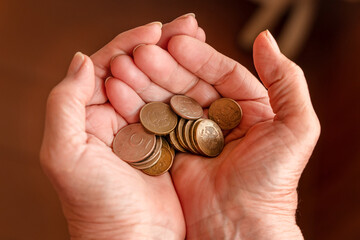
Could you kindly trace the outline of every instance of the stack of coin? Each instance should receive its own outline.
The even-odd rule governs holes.
[[[220,154],[224,146],[224,139],[222,130],[226,130],[236,127],[240,122],[242,115],[241,109],[237,102],[231,99],[225,98],[219,99],[210,106],[209,113],[210,120],[203,118],[203,108],[193,99],[183,95],[174,95],[170,101],[170,105],[160,102],[152,102],[145,105],[140,112],[140,123],[131,124],[125,127],[118,132],[114,139],[113,146],[114,153],[121,159],[127,162],[135,168],[142,170],[146,174],[154,176],[160,175],[166,172],[171,168],[175,155],[175,150],[182,152],[189,152],[209,157],[214,157]],[[167,142],[164,137],[166,137],[170,143]]]
[[[220,128],[213,120],[201,118],[197,120],[189,120],[181,118],[178,123],[176,129],[170,133],[168,137],[169,141],[173,147],[177,150],[181,152],[188,152],[209,157],[214,157],[220,154],[224,146],[224,138],[222,132]]]
[[[175,154],[174,149],[171,148],[164,138],[147,132],[139,122],[134,124],[131,124],[121,129],[114,138],[113,145],[113,151],[119,158],[127,162],[136,169],[142,170],[151,175],[160,175],[166,172],[171,167]]]

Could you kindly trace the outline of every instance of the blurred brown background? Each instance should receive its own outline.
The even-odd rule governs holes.
[[[255,3],[244,0],[199,1],[195,0],[174,1],[164,0],[137,0],[133,1],[109,0],[54,1],[48,0],[18,1],[0,0],[0,124],[1,128],[0,141],[0,240],[47,240],[68,239],[66,226],[57,197],[49,182],[40,169],[38,156],[42,135],[44,119],[44,110],[47,94],[54,85],[63,78],[73,54],[78,50],[90,55],[122,31],[156,20],[167,22],[178,16],[188,12],[195,12],[200,25],[207,31],[207,42],[223,53],[237,60],[253,71],[251,52],[242,50],[237,43],[237,35],[258,7]],[[306,74],[314,106],[322,124],[322,135],[311,159],[301,179],[299,189],[299,207],[297,219],[306,239],[360,239],[360,182],[358,176],[360,172],[360,100],[360,1],[320,1],[316,10],[315,20],[304,46],[294,59],[303,69]],[[281,26],[271,29],[275,36],[281,30]],[[280,21],[286,21],[286,13]]]

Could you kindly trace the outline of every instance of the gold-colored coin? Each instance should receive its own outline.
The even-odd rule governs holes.
[[[236,127],[240,122],[242,118],[242,110],[240,106],[235,100],[228,98],[220,98],[212,103],[209,108],[209,118],[217,123],[221,129],[226,130],[232,129]]]
[[[113,147],[114,151],[119,157],[128,162],[132,166],[151,176],[157,176],[166,172],[171,166],[175,157],[175,150],[182,152],[189,152],[209,157],[216,157],[221,153],[224,147],[224,137],[221,129],[228,130],[234,128],[240,123],[242,116],[242,112],[241,108],[237,102],[228,98],[221,98],[212,103],[209,109],[209,119],[201,118],[203,114],[203,109],[195,100],[183,95],[176,95],[171,98],[170,103],[171,107],[167,104],[160,102],[152,102],[145,105],[140,112],[140,118],[141,124],[132,124],[120,130],[114,140]],[[176,113],[180,116],[179,121]],[[147,132],[155,133],[156,136]]]
[[[175,131],[172,131],[168,136],[169,141],[172,146],[177,150],[181,152],[186,152],[186,149],[183,148],[178,141],[178,139],[177,139]]]
[[[154,165],[159,160],[161,151],[162,144],[162,140],[161,137],[157,136],[156,139],[156,145],[154,150],[149,157],[141,161],[133,163],[130,163],[132,166],[138,169],[145,169],[150,167]]]
[[[185,124],[186,120],[184,118],[180,118],[180,121],[179,119],[178,124],[176,128],[175,129],[176,136],[178,141],[183,148],[188,151],[190,151],[190,149],[187,145],[184,140],[183,132],[183,128]]]
[[[189,148],[191,152],[195,154],[199,154],[199,153],[193,145],[191,139],[191,128],[194,122],[194,120],[188,120],[185,124],[184,128],[183,126],[183,131],[184,141]]]
[[[198,119],[202,117],[203,115],[203,109],[200,104],[193,99],[187,96],[183,95],[174,95],[170,100],[170,105],[176,114],[177,114],[181,117],[187,119]]]
[[[171,146],[170,145],[167,140],[163,137],[161,137],[162,143],[162,145],[169,149],[171,153],[173,158],[175,157],[175,151],[173,147]]]
[[[167,140],[163,137],[161,137],[162,145],[163,146],[164,146],[169,149],[170,149],[170,146]]]
[[[173,158],[171,153],[164,145],[161,150],[161,154],[160,158],[157,163],[153,166],[149,168],[141,170],[145,173],[152,176],[158,176],[163,174],[167,172],[171,167],[173,162]]]
[[[152,158],[152,161],[145,163],[141,164],[143,165],[139,165],[129,164],[133,167],[140,170],[149,168],[155,165],[158,161],[160,159],[161,151],[157,152]]]
[[[175,158],[176,154],[174,147],[170,146],[170,151],[172,155],[173,158]]]
[[[170,105],[160,102],[152,102],[147,104],[141,109],[140,114],[140,120],[145,129],[149,131],[158,135],[165,135],[171,132],[176,127],[177,123],[177,116],[171,109]]]
[[[197,126],[200,122],[204,120],[205,119],[199,119],[195,121],[190,128],[190,141],[191,145],[195,148],[196,152],[201,155],[205,155],[201,150],[198,145],[195,138],[195,131]]]
[[[116,155],[121,159],[127,162],[136,162],[141,161],[148,157],[151,154],[155,147],[156,139],[155,135],[148,133],[144,129],[139,122],[135,124],[131,124],[119,130],[113,141],[113,150]]]
[[[218,125],[213,121],[209,119],[202,119],[204,120],[198,122],[194,129],[194,136],[195,142],[203,154],[209,157],[214,157],[220,154],[224,146],[224,138],[222,132],[222,131]]]

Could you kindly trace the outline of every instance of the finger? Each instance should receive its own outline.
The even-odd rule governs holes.
[[[166,51],[155,45],[144,45],[138,47],[133,53],[134,61],[138,68],[149,76],[150,79],[162,87],[173,93],[184,93],[195,85],[199,79],[191,73],[179,65]]]
[[[136,66],[133,60],[130,56],[126,55],[118,55],[111,63],[112,75],[116,78],[124,82],[130,87],[141,97],[144,102],[159,101],[168,101],[173,94],[170,92],[159,86],[155,83],[145,74]],[[109,100],[112,102],[118,102],[121,97],[117,94],[113,94],[111,99],[109,95]],[[106,90],[109,91],[109,89]]]
[[[189,13],[184,15],[177,18],[171,22],[164,25],[162,29],[162,34],[160,39],[157,45],[165,49],[167,48],[167,44],[169,40],[172,36],[179,35],[186,35],[194,37],[197,35],[198,29],[198,24],[195,18],[195,14],[191,13]]]
[[[121,128],[127,125],[125,119],[120,116],[109,103],[99,105],[91,105],[86,108],[86,132],[93,135],[100,140],[110,147],[112,144],[114,136]]]
[[[306,133],[313,132],[318,133],[320,129],[319,123],[313,108],[311,102],[307,85],[303,72],[297,65],[281,54],[275,40],[271,35],[269,31],[263,31],[257,38],[254,43],[254,60],[255,66],[260,77],[264,84],[268,89],[271,105],[274,112],[276,114],[275,119],[283,122],[289,125],[290,129],[299,133]]]
[[[110,102],[116,111],[129,123],[139,122],[139,113],[142,107],[145,103],[134,90],[121,80],[109,76],[105,83]]]
[[[155,45],[144,45],[137,48],[133,55],[136,66],[150,78],[154,82],[161,87],[175,94],[187,94],[189,91],[193,97],[198,100],[197,94],[200,93],[199,97],[202,103],[207,102],[211,99],[215,99],[219,96],[215,89],[210,85],[205,87],[206,83],[205,82],[199,83],[200,79],[177,63],[168,52]],[[200,98],[206,96],[205,100]]]
[[[43,151],[43,153],[48,154],[59,153],[59,156],[68,152],[78,151],[87,141],[87,135],[85,131],[85,107],[88,103],[93,95],[95,83],[93,63],[90,58],[78,52],[74,57],[69,68],[67,75],[64,80],[57,85],[51,92],[48,98],[47,104],[46,115],[45,130],[42,150],[43,149],[51,152]],[[49,155],[43,159],[52,158]]]
[[[111,71],[113,76],[125,82],[129,86],[134,89],[145,102],[156,101],[168,101],[173,94],[151,81],[149,77],[142,72],[134,63],[130,57],[124,54],[116,57],[111,61]],[[205,39],[205,34],[203,30],[199,30],[196,19],[194,14],[186,14],[171,22],[164,25],[162,29],[162,34],[161,38],[157,44],[158,45],[163,48],[166,48],[168,40],[175,35],[184,34],[192,36],[196,36],[198,34],[201,39]],[[112,99],[111,101],[117,101],[116,99]],[[114,94],[115,98],[119,95]]]
[[[174,36],[169,42],[168,47],[169,52],[179,64],[183,66],[192,73],[214,86],[217,91],[224,97],[228,97],[237,100],[250,100],[267,98],[267,91],[257,79],[244,67],[235,61],[225,56],[218,52],[209,45],[198,40],[187,36]]]
[[[91,56],[91,58],[94,62],[96,79],[95,91],[94,95],[89,104],[100,104],[106,102],[107,98],[105,92],[104,84],[104,80],[110,73],[110,62],[113,57],[119,54],[130,54],[135,47],[136,46],[142,43],[149,44],[156,44],[159,40],[161,36],[161,29],[162,25],[159,21],[142,26],[138,27],[122,33],[117,36],[110,42],[98,51]]]
[[[221,97],[217,91],[215,90],[213,86],[209,84],[205,81],[201,79],[200,79],[194,87],[188,90],[185,94],[186,95],[192,98],[198,102],[203,108],[209,107],[211,103],[220,98]]]

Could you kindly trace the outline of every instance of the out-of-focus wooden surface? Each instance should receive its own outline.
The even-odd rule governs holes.
[[[0,240],[55,240],[68,238],[66,226],[56,194],[39,166],[38,153],[41,141],[44,121],[44,109],[47,95],[51,88],[63,78],[73,54],[79,50],[90,55],[122,31],[156,20],[166,22],[187,12],[195,12],[198,20],[207,33],[207,42],[223,53],[237,60],[254,72],[251,53],[242,51],[237,45],[236,38],[239,31],[256,8],[254,4],[247,1],[233,1],[229,0],[215,1],[177,1],[155,0],[115,1],[111,0],[51,1],[46,0],[22,1],[1,0],[0,5],[0,187]],[[360,124],[360,2],[321,1],[314,26],[302,52],[295,60],[303,69],[306,74],[314,106],[322,124],[322,134],[318,144],[300,182],[299,193],[299,207],[297,219],[306,239],[360,239]]]

